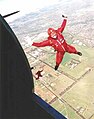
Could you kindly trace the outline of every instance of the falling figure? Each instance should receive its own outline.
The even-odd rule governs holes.
[[[36,72],[38,73],[35,74],[36,81],[37,80],[41,77],[42,77],[41,71],[42,73],[43,71],[44,70],[40,70]]]
[[[48,31],[48,36],[49,34],[48,39],[38,43],[34,42],[32,42],[32,46],[41,47],[49,46],[53,47],[56,52],[56,61],[55,70],[57,70],[60,64],[61,63],[65,53],[68,52],[68,53],[72,53],[76,54],[80,56],[82,55],[82,53],[76,50],[75,47],[74,47],[67,43],[62,33],[66,25],[67,20],[67,16],[66,18],[63,14],[62,16],[64,19],[60,27],[56,30],[52,28],[49,28]],[[39,71],[38,76],[42,76],[40,75],[41,71],[40,73]]]

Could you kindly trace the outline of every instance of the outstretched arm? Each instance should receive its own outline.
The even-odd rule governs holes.
[[[41,47],[50,46],[50,41],[48,40],[44,40],[46,41],[38,42],[40,43],[33,42],[32,46]]]
[[[62,17],[64,17],[64,19],[61,25],[58,29],[58,31],[62,33],[66,25],[67,20],[67,16],[66,18],[63,14]]]

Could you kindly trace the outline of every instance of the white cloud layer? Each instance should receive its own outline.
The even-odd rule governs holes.
[[[58,0],[0,0],[0,14],[4,15],[12,12],[20,10],[20,14],[19,12],[18,15],[14,15],[12,18],[12,15],[10,19],[24,15],[31,12],[36,12],[42,8],[43,8],[50,5],[56,4],[60,1]]]

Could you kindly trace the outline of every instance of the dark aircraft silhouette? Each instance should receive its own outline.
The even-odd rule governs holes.
[[[12,15],[13,13],[9,14],[4,16],[0,15],[0,119],[66,119],[64,116],[57,111],[44,101],[38,96],[34,93],[34,85],[32,72],[26,56],[16,36],[8,24],[4,19],[5,18],[8,16]],[[17,13],[16,11],[14,14]]]
[[[17,13],[21,11],[17,11],[12,13],[2,16],[4,17],[2,18],[5,18]]]

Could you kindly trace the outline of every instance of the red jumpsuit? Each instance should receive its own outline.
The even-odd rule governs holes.
[[[48,39],[38,43],[33,42],[33,44],[32,45],[37,47],[41,47],[50,46],[52,47],[57,51],[56,56],[56,65],[59,66],[59,65],[62,61],[63,57],[65,53],[65,52],[77,54],[77,50],[72,46],[66,43],[66,39],[65,41],[63,34],[62,36],[62,33],[66,25],[67,20],[65,19],[64,19],[61,26],[56,30],[55,30],[57,33],[57,38],[53,38],[49,36]]]

